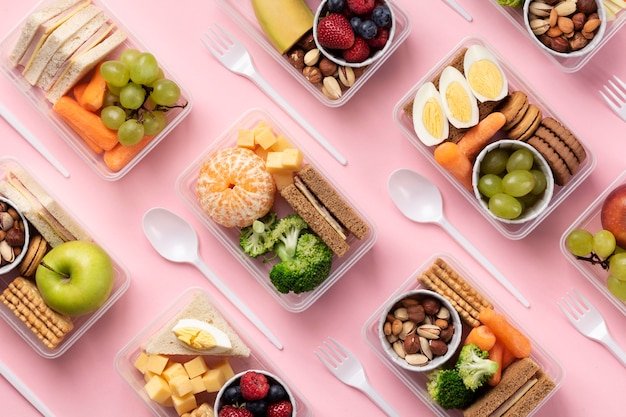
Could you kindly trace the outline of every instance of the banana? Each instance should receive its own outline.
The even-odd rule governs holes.
[[[306,33],[312,28],[313,24],[314,14],[304,0],[252,0],[252,5],[257,19],[262,29],[272,44],[278,51],[281,55],[285,53]]]

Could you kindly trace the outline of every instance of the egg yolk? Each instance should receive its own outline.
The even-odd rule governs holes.
[[[471,121],[471,102],[465,89],[459,82],[452,82],[447,89],[445,95],[451,115],[456,119],[464,123]]]
[[[423,125],[432,136],[438,139],[442,138],[443,132],[443,125],[444,115],[443,110],[436,99],[430,97],[426,102],[423,109],[422,117]]]
[[[501,91],[503,83],[502,75],[497,67],[493,62],[483,58],[482,60],[476,61],[469,69],[467,78],[474,91],[489,99],[495,99]]]

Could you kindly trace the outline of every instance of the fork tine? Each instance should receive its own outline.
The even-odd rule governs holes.
[[[620,108],[621,107],[614,103],[619,100],[617,100],[617,99],[611,90],[606,86],[606,85],[602,87],[611,95],[615,101],[610,99],[602,90],[598,90],[600,94],[608,106],[615,112],[619,112]]]
[[[334,372],[337,368],[336,364],[330,362],[331,359],[325,351],[320,347],[320,352],[316,351],[314,351],[314,353],[318,358],[326,367],[326,368],[332,372]]]
[[[626,90],[626,83],[620,79],[617,75],[613,75],[613,77],[621,86],[623,90]]]
[[[616,96],[617,96],[618,93],[621,98],[622,99],[618,101],[626,101],[626,93],[624,93],[625,88],[626,90],[626,85],[618,78],[615,75],[614,77],[616,80],[620,85],[619,87],[613,80],[608,80],[608,82],[611,86]]]
[[[334,347],[332,346],[326,341],[324,343],[331,348],[333,352],[337,357],[341,358],[345,358],[349,356],[349,352],[347,352],[346,348],[342,345],[335,339],[331,337],[327,338],[334,344]]]
[[[234,42],[228,33],[215,22],[215,27],[219,29],[219,32],[212,27],[209,28],[210,34],[206,32],[204,33],[205,37],[209,40],[209,42],[205,41],[202,37],[201,40],[204,44],[214,55],[219,56],[223,56],[233,44]]]

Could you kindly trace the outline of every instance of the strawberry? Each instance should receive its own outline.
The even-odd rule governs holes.
[[[347,0],[348,8],[353,12],[359,14],[369,14],[373,10],[376,5],[375,0]]]
[[[219,412],[218,417],[253,417],[253,414],[248,410],[244,408],[241,408],[230,405],[222,407]]]
[[[320,20],[318,24],[317,31],[318,41],[323,47],[331,49],[349,49],[354,43],[355,36],[349,21],[345,16],[337,13],[331,13]]]
[[[278,402],[277,402],[270,405],[267,410],[267,417],[292,417],[293,408],[292,404],[287,400],[283,400]]]
[[[247,400],[259,400],[265,397],[268,393],[270,386],[265,375],[252,371],[248,371],[241,377],[240,384],[242,396]]]
[[[342,55],[344,59],[348,62],[352,62],[356,63],[361,62],[365,60],[369,57],[370,52],[370,48],[366,41],[363,38],[357,37],[352,47],[348,49],[344,50]]]
[[[367,40],[368,45],[373,48],[379,49],[383,48],[386,44],[388,40],[389,34],[389,30],[385,28],[379,27],[376,35],[374,38]]]

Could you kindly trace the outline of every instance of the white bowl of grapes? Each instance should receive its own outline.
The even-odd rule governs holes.
[[[546,160],[530,145],[521,141],[504,139],[489,144],[479,153],[474,164],[472,182],[475,195],[483,208],[494,218],[502,222],[512,224],[524,223],[537,217],[546,209],[552,197],[554,188],[554,177]]]

